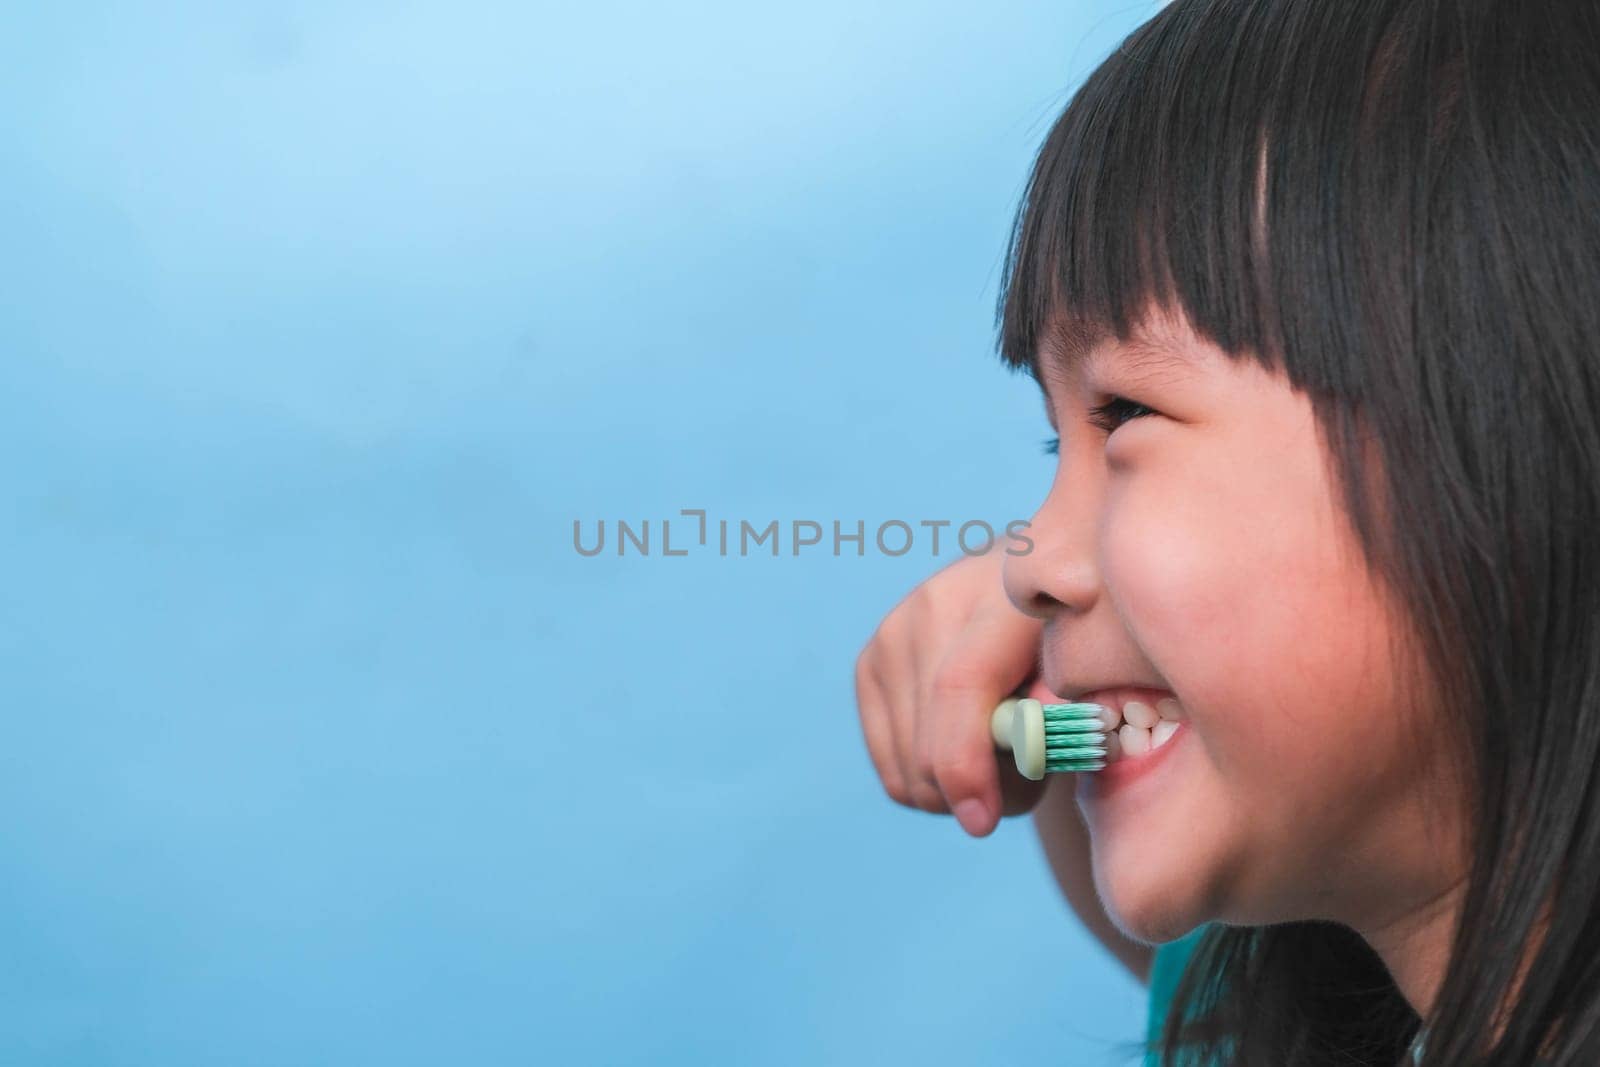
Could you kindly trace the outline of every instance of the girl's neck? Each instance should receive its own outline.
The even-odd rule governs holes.
[[[1426,1018],[1431,1010],[1448,966],[1452,940],[1465,884],[1459,881],[1436,895],[1372,928],[1357,929],[1384,962],[1401,993],[1420,1017]]]
[[[1384,962],[1401,993],[1420,1017],[1426,1020],[1433,1008],[1449,964],[1453,936],[1466,887],[1464,879],[1432,898],[1379,926],[1359,931]],[[1541,917],[1534,935],[1524,950],[1520,967],[1512,984],[1511,997],[1513,1003],[1539,945],[1545,922]],[[1496,1030],[1496,1037],[1503,1028],[1507,1011],[1503,1011]]]

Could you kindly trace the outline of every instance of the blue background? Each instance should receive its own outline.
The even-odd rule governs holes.
[[[887,800],[866,757],[852,694],[854,657],[887,609],[958,550],[835,556],[660,555],[659,522],[686,507],[753,523],[1027,519],[1052,473],[1038,391],[994,357],[992,315],[1005,241],[1033,154],[1072,90],[1158,3],[807,3],[11,5],[0,21],[0,560],[0,1061],[8,1064],[1117,1063],[1114,1044],[1141,1036],[1144,991],[1079,927],[1052,882],[1028,820],[1009,820],[988,840]],[[572,532],[651,520],[653,554],[579,556]]]

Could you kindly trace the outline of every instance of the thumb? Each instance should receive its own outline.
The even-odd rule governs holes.
[[[1035,674],[1040,623],[1006,603],[976,616],[939,668],[933,684],[928,719],[934,742],[931,761],[936,781],[950,809],[970,835],[982,837],[993,831],[1003,811],[1017,807],[1016,793],[1027,788],[1016,783],[1025,781],[1012,765],[1006,791],[1015,794],[1010,804],[1003,802],[1001,761],[1010,762],[1010,756],[997,752],[991,733],[990,721],[994,707]]]

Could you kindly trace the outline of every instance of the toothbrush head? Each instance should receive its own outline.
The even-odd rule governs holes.
[[[1105,728],[1102,705],[1084,702],[1045,704],[1031,698],[1009,698],[996,707],[991,718],[991,735],[998,746],[1012,751],[1020,774],[1031,780],[1041,780],[1046,773],[1097,771],[1105,766]]]

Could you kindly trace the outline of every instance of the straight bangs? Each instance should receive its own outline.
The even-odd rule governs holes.
[[[1132,340],[1148,312],[1181,310],[1189,326],[1230,356],[1251,356],[1267,368],[1286,371],[1294,387],[1360,399],[1371,354],[1359,325],[1417,289],[1411,270],[1425,236],[1427,190],[1454,113],[1460,66],[1439,63],[1432,47],[1401,51],[1440,34],[1422,24],[1438,4],[1346,1],[1311,5],[1177,0],[1136,30],[1083,84],[1052,128],[1036,159],[1012,228],[997,309],[998,353],[1006,366],[1038,376],[1041,349],[1070,358],[1101,339]],[[1406,116],[1430,116],[1420,133]],[[1368,276],[1365,290],[1358,284],[1357,263]],[[1383,322],[1386,334],[1408,324]]]

